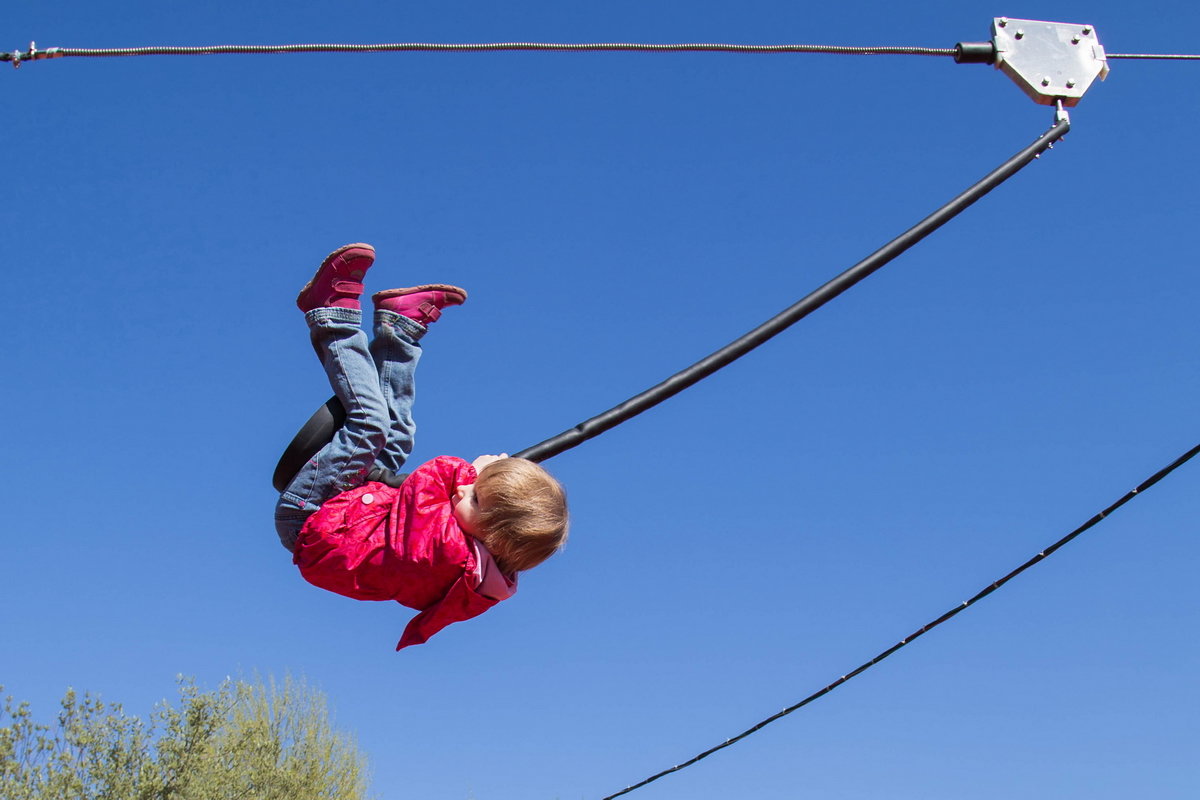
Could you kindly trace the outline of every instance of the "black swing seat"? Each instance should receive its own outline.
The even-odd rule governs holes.
[[[335,395],[320,407],[301,428],[288,445],[278,462],[274,472],[272,482],[275,489],[282,493],[304,464],[332,439],[337,430],[344,424],[346,417],[345,409]]]
[[[282,493],[306,462],[331,440],[336,432],[345,423],[346,411],[336,395],[320,407],[300,429],[289,444],[280,458],[273,474],[272,483],[275,489]],[[394,487],[400,486],[409,473],[396,474],[383,467],[375,466],[367,477],[367,481],[378,481]]]

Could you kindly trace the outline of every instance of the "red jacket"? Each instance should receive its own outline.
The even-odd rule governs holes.
[[[486,548],[459,528],[452,514],[452,495],[459,485],[475,483],[476,472],[469,462],[443,455],[418,467],[398,489],[374,481],[330,498],[304,523],[293,556],[304,578],[316,586],[359,600],[392,600],[421,611],[407,626],[396,648],[422,643],[447,625],[474,617],[516,592],[516,577],[502,575]]]

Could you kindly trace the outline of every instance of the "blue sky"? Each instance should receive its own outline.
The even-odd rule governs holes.
[[[1050,544],[1196,442],[1200,361],[1195,350],[1198,64],[1120,60],[1074,111],[1067,140],[925,242],[776,340],[666,404],[547,464],[569,489],[575,526],[567,551],[525,577],[515,600],[398,655],[391,650],[410,612],[326,594],[302,582],[272,533],[270,471],[293,431],[328,394],[292,298],[323,255],[346,241],[372,241],[380,252],[369,290],[431,281],[462,284],[472,298],[432,330],[419,376],[417,460],[521,449],[606,409],[733,339],[882,245],[1035,138],[1053,119],[993,68],[942,58],[693,54],[406,54],[59,59],[2,71],[6,195],[0,214],[11,304],[5,319],[4,611],[0,683],[48,719],[66,686],[91,690],[144,715],[183,672],[210,686],[228,674],[300,674],[323,689],[371,758],[381,798],[599,798],[717,743],[832,681]],[[826,698],[696,766],[639,791],[641,798],[1194,797],[1197,790],[1197,467],[1192,464],[1005,589]],[[929,2],[808,4],[779,2],[287,2],[180,4],[46,1],[6,9],[3,47],[383,41],[714,41],[947,47],[987,39],[994,15],[1092,23],[1109,52],[1197,52],[1195,4]]]

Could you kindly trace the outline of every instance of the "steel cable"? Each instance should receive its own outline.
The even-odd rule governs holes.
[[[814,53],[818,54],[955,56],[957,48],[936,48],[913,46],[860,46],[785,44],[764,45],[727,43],[649,43],[615,42],[577,43],[530,42],[439,43],[424,42],[355,44],[345,43],[323,43],[260,45],[151,46],[118,48],[80,48],[58,47],[41,50],[32,45],[28,51],[0,52],[0,61],[10,61],[19,66],[22,62],[67,57],[117,57],[163,55],[251,54],[304,53],[421,52],[558,51],[594,52],[600,51],[779,53]],[[1107,59],[1200,60],[1200,54],[1126,54],[1108,53]]]
[[[767,718],[720,744],[705,751],[682,763],[651,776],[616,793],[607,796],[602,800],[613,800],[672,773],[679,771],[741,740],[823,696],[875,665],[935,627],[957,615],[1028,569],[1047,558],[1062,547],[1097,524],[1123,505],[1161,480],[1200,452],[1200,443],[1160,470],[1083,524],[1006,575],[992,583],[967,600],[938,617],[842,677],[800,701]]]
[[[63,56],[122,56],[168,54],[312,52],[432,51],[706,51],[764,53],[798,52],[848,54],[889,54],[953,56],[954,49],[893,46],[859,47],[790,44],[764,45],[717,43],[569,43],[500,42],[496,43],[415,43],[341,44],[251,45],[247,46],[227,45],[204,47],[158,47],[111,49],[61,48]]]
[[[1170,60],[1200,60],[1200,55],[1192,54],[1116,54],[1110,53],[1105,55],[1107,59],[1147,59]]]
[[[0,60],[18,62],[63,57],[114,57],[156,55],[256,54],[322,52],[463,51],[606,51],[784,53],[815,53],[865,55],[905,55],[954,56],[955,48],[935,48],[900,46],[880,46],[870,47],[792,44],[763,45],[724,43],[631,43],[627,42],[595,43],[505,42],[473,43],[441,43],[412,42],[408,43],[346,44],[226,45],[200,46],[156,46],[121,48],[53,48],[0,54]]]

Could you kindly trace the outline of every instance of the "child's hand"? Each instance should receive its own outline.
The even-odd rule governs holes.
[[[477,473],[481,471],[487,466],[494,462],[510,457],[506,452],[498,455],[482,455],[473,460],[472,465]]]

